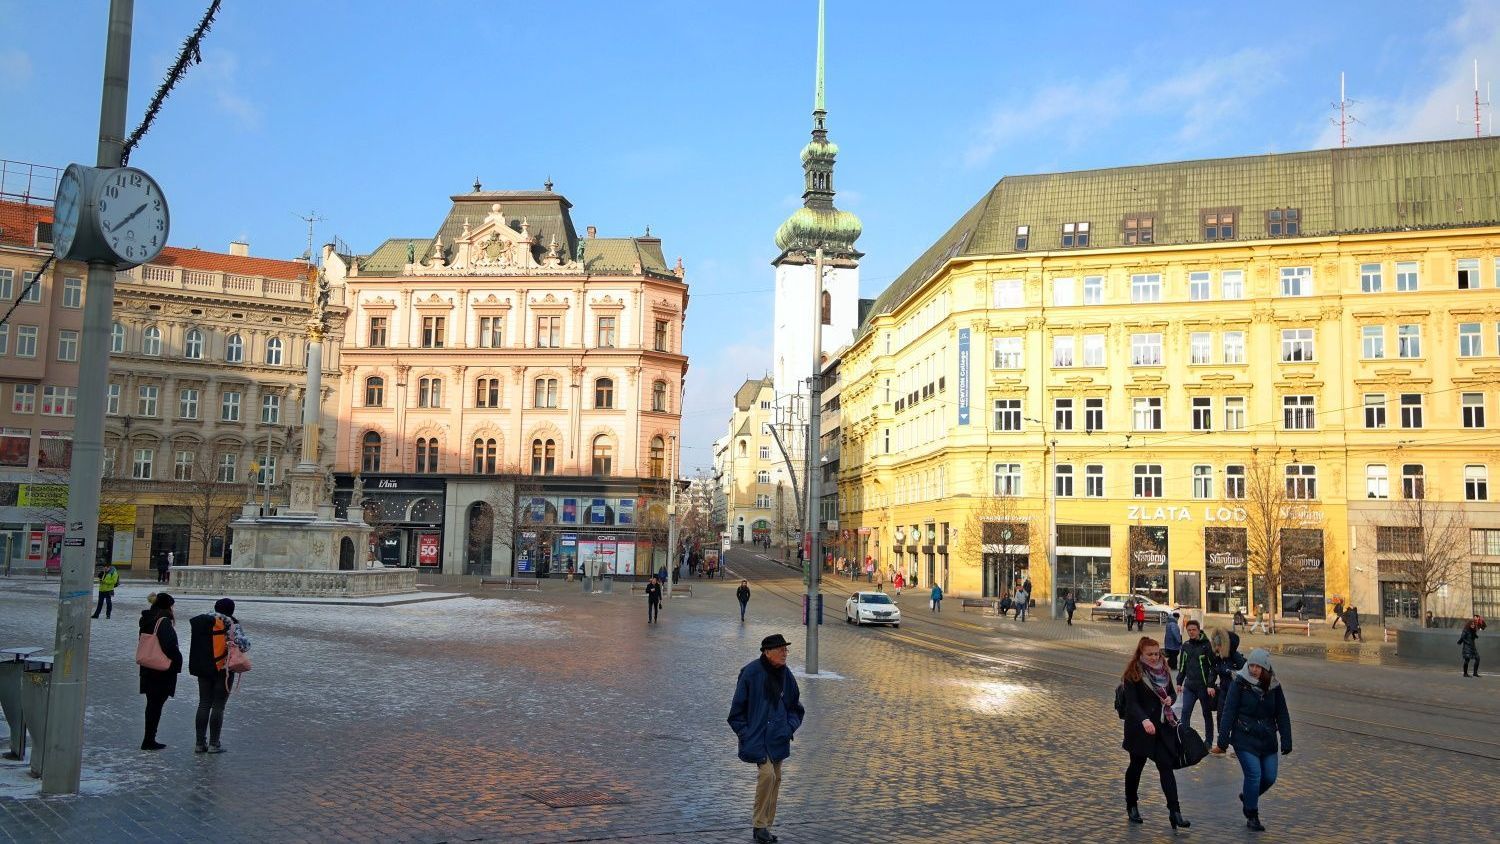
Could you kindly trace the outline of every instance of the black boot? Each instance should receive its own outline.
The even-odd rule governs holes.
[[[1262,824],[1258,815],[1258,811],[1246,811],[1247,820],[1246,824],[1247,828],[1253,831],[1265,831],[1266,829]]]
[[[1138,810],[1138,806],[1131,805],[1127,807],[1127,816],[1129,821],[1133,823],[1140,824],[1144,822]]]
[[[1174,809],[1169,812],[1169,819],[1173,829],[1182,828],[1189,828],[1192,824],[1184,818],[1179,810]]]

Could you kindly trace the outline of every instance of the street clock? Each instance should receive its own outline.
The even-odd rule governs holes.
[[[127,269],[153,260],[167,243],[170,217],[166,200],[158,184],[148,173],[134,167],[96,168],[73,164],[68,166],[60,181],[54,205],[54,254],[59,260],[102,261],[113,264],[116,269]]]

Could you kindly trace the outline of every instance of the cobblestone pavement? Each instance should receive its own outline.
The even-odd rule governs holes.
[[[738,667],[755,656],[760,637],[780,631],[793,641],[792,665],[800,670],[804,633],[796,622],[798,581],[784,570],[736,550],[730,564],[754,579],[749,623],[739,624],[731,581],[693,583],[693,596],[671,600],[658,626],[646,625],[644,599],[621,587],[612,595],[583,596],[577,584],[549,581],[541,593],[475,593],[458,599],[385,608],[247,603],[239,613],[254,641],[255,669],[228,705],[224,756],[190,752],[196,689],[185,679],[165,712],[160,753],[138,751],[142,708],[132,658],[139,597],[121,596],[118,618],[95,624],[82,797],[39,799],[13,763],[0,763],[0,841],[136,841],[667,842],[747,842],[754,769],[737,761],[724,717]],[[800,678],[809,715],[788,762],[776,830],[784,842],[1173,840],[1159,796],[1143,785],[1143,828],[1122,823],[1120,727],[1110,705],[1119,636],[1047,638],[1039,626],[1018,634],[971,614],[926,618],[926,601],[902,597],[907,620],[900,630],[854,629],[838,623],[842,599],[832,590],[821,638],[822,676]],[[1496,681],[1425,671],[1285,656],[1278,661],[1297,721],[1296,749],[1263,806],[1267,841],[1305,840],[1321,829],[1355,841],[1494,840],[1500,816],[1486,796],[1500,792]],[[1232,759],[1211,758],[1181,776],[1184,811],[1195,825],[1177,838],[1213,841],[1246,838],[1235,797],[1240,774]],[[0,645],[51,643],[55,585],[0,580]],[[546,788],[595,790],[625,803],[552,809],[527,794]],[[180,600],[178,629],[207,602]],[[1454,803],[1457,787],[1463,811],[1433,811]]]

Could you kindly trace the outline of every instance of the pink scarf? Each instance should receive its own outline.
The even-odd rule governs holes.
[[[1143,659],[1140,663],[1142,674],[1148,686],[1158,697],[1162,705],[1163,714],[1162,719],[1167,725],[1176,727],[1177,719],[1171,707],[1172,702],[1168,692],[1172,685],[1170,671],[1163,661],[1160,669],[1154,668]]]

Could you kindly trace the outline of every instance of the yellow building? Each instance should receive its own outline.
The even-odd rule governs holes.
[[[802,530],[798,501],[788,463],[771,430],[778,421],[774,380],[767,378],[746,380],[736,392],[726,440],[727,454],[720,460],[723,465],[727,529],[733,542],[741,543],[770,541],[780,546],[793,542]]]
[[[864,553],[962,595],[1000,595],[1029,577],[1041,607],[1054,595],[1048,543],[1056,524],[1057,589],[1075,589],[1083,600],[1128,589],[1211,613],[1257,604],[1320,616],[1342,597],[1365,614],[1413,615],[1421,595],[1438,617],[1500,612],[1500,514],[1488,487],[1489,468],[1500,469],[1495,410],[1500,351],[1500,139],[1489,138],[1199,161],[1003,179],[882,294],[842,361],[845,445],[840,473],[841,524],[861,534]],[[1437,582],[1414,574],[1409,527],[1463,544]],[[1443,555],[1428,547],[1429,569]]]

